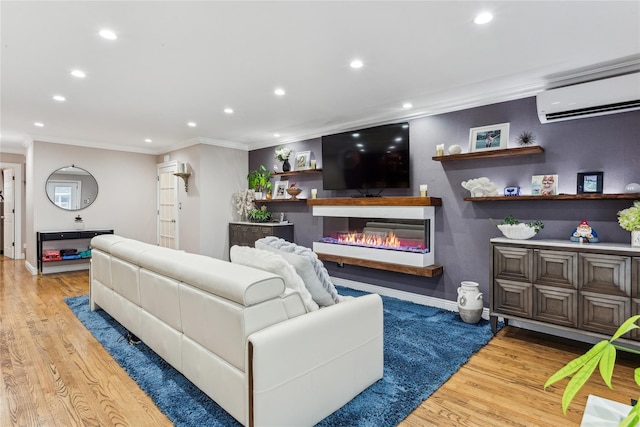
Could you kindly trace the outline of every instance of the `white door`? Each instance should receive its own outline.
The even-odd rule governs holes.
[[[159,246],[178,249],[179,245],[178,226],[178,205],[177,176],[173,175],[178,171],[177,161],[173,161],[158,165],[158,179],[157,198],[158,202],[157,211],[158,218],[157,225],[157,241]]]
[[[14,169],[4,169],[2,170],[4,182],[3,190],[4,202],[4,210],[3,214],[4,218],[4,248],[3,246],[4,255],[15,260],[15,227],[14,223],[15,217],[15,178]]]

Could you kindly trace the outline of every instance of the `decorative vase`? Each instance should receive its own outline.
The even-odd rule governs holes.
[[[631,231],[631,246],[634,247],[640,247],[640,230],[635,230]]]
[[[479,285],[477,282],[467,281],[462,281],[461,286],[457,289],[458,297],[457,301],[458,303],[458,310],[463,321],[467,323],[478,323],[481,318],[483,310],[483,295],[479,290]]]
[[[288,159],[286,159],[283,163],[282,168],[283,172],[287,172],[290,171],[291,167],[291,166]]]

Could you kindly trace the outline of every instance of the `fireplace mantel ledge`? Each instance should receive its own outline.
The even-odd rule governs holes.
[[[307,205],[314,206],[442,206],[442,199],[433,197],[346,197],[342,198],[329,198],[307,199]]]

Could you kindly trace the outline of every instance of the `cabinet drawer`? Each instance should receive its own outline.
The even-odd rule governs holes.
[[[493,276],[497,278],[527,282],[531,282],[531,250],[522,248],[511,247],[495,246],[493,254]]]
[[[80,233],[80,237],[83,238],[92,238],[99,235],[108,234],[113,234],[113,230],[97,230],[93,231],[81,231]]]
[[[532,285],[528,283],[519,282],[500,279],[495,279],[494,282],[493,304],[492,311],[501,314],[509,314],[519,316],[525,318],[532,318]]]
[[[578,254],[573,252],[546,250],[534,250],[534,256],[535,268],[533,281],[537,284],[568,288],[577,289],[578,267]]]
[[[630,315],[631,300],[628,298],[613,296],[608,296],[596,293],[580,293],[580,311],[579,328],[586,330],[605,334],[612,335],[617,329]]]
[[[44,233],[40,233],[40,241],[58,240],[75,239],[80,239],[80,232],[71,231],[67,232],[60,232]]]
[[[554,324],[572,327],[578,327],[578,293],[576,289],[560,288],[554,286],[534,285],[534,306],[533,319]]]
[[[606,295],[625,297],[631,297],[631,257],[626,256],[599,254],[591,254],[581,253],[579,256],[579,288],[581,292],[591,292]]]

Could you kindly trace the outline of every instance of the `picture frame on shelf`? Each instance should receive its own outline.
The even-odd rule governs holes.
[[[558,194],[558,175],[554,174],[550,174],[546,175],[536,175],[532,176],[532,180],[531,195],[536,196],[550,196]]]
[[[577,174],[577,194],[603,194],[603,172],[584,172]]]
[[[286,199],[290,197],[286,191],[289,185],[289,181],[287,180],[279,180],[281,181],[276,181],[274,187],[272,195],[273,200],[274,199]]]
[[[311,169],[311,151],[305,151],[301,152],[297,152],[295,156],[294,163],[294,170],[298,171],[301,170],[307,170]]]
[[[508,143],[510,122],[473,128],[470,129],[469,146],[469,152],[480,152],[492,150],[498,150],[507,148]]]

